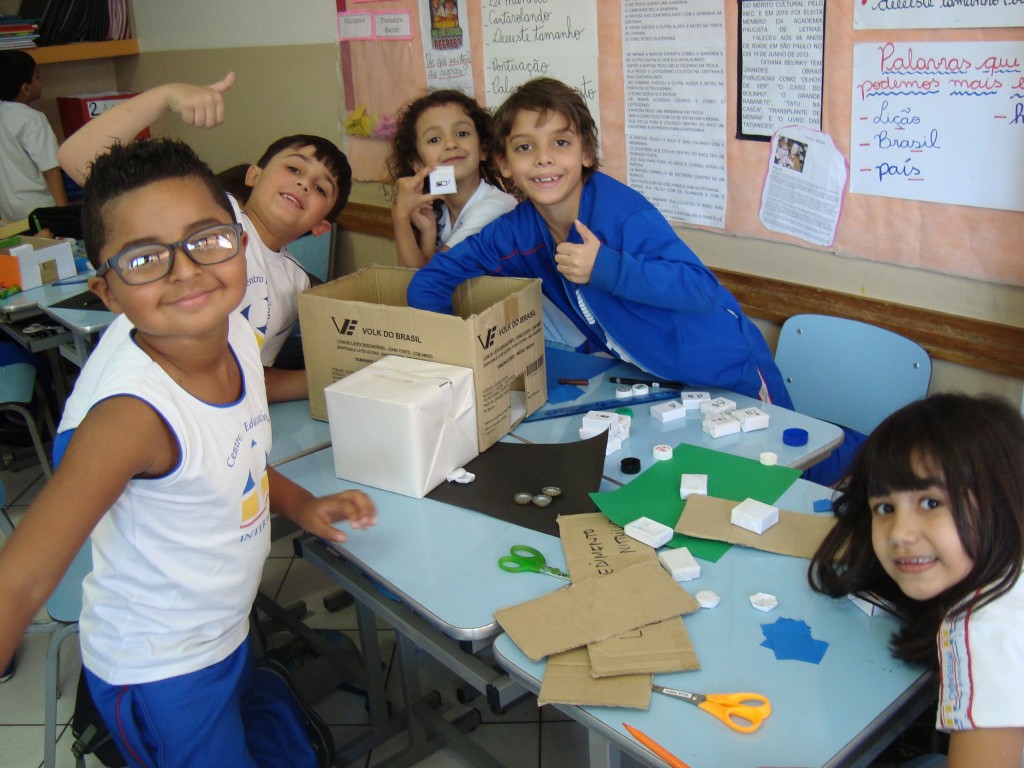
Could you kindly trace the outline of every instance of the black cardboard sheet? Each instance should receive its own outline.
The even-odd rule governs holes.
[[[589,495],[599,489],[604,465],[607,436],[604,432],[589,439],[570,443],[546,444],[511,442],[498,442],[465,466],[465,470],[476,475],[476,481],[466,484],[445,481],[428,494],[427,498],[483,513],[503,520],[558,537],[559,531],[556,520],[558,516],[597,511]],[[544,486],[557,486],[563,491],[547,508],[541,508],[532,504],[518,505],[513,500],[514,495],[521,491],[539,494]]]

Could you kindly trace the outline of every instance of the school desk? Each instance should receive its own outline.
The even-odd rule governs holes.
[[[384,738],[394,733],[395,721],[388,716],[382,680],[374,682],[376,622],[378,617],[396,629],[402,666],[406,710],[417,715],[410,719],[410,750],[417,755],[429,752],[424,724],[470,754],[475,765],[498,765],[493,759],[475,752],[419,695],[415,666],[417,648],[440,661],[498,709],[510,704],[522,689],[471,653],[489,644],[500,629],[492,617],[495,610],[543,595],[562,584],[550,577],[504,573],[495,563],[515,543],[537,547],[556,568],[565,566],[560,542],[557,538],[457,507],[425,499],[419,500],[336,479],[331,450],[323,449],[277,464],[278,471],[318,495],[355,487],[369,494],[379,509],[378,525],[368,531],[352,531],[346,544],[336,548],[307,535],[298,540],[305,558],[355,597],[362,644],[368,663],[372,733],[366,739]],[[828,491],[799,480],[789,492],[788,508],[804,509]],[[664,437],[643,434],[651,427],[641,413],[627,444],[650,446]],[[832,433],[810,418],[793,413],[794,421],[825,441]],[[299,427],[310,420],[297,404],[282,410]],[[271,413],[276,435],[290,433],[293,426]],[[624,451],[606,460],[606,476],[612,476]],[[365,744],[356,744],[341,754],[351,760]],[[614,490],[616,483],[606,477],[601,490]],[[805,446],[809,453],[823,448],[820,441]],[[782,451],[780,439],[767,444]],[[579,418],[563,417],[575,424]]]

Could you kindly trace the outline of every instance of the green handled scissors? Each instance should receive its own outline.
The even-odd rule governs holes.
[[[511,546],[509,555],[503,556],[498,560],[498,565],[502,570],[513,573],[530,572],[547,574],[567,581],[571,581],[570,577],[560,569],[547,565],[545,558],[541,552],[530,546],[520,544]]]
[[[754,693],[700,694],[688,692],[652,684],[652,691],[689,701],[717,718],[734,730],[743,733],[751,733],[757,730],[765,718],[771,714],[771,706],[769,700],[763,695]]]

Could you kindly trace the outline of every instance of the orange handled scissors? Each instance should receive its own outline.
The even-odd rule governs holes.
[[[742,733],[751,733],[757,730],[761,724],[771,713],[770,701],[763,695],[754,693],[702,694],[688,692],[652,684],[652,691],[688,701],[716,717],[732,729]]]

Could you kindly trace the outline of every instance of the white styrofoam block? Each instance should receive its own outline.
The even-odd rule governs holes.
[[[857,607],[867,615],[871,617],[883,614],[884,610],[879,606],[869,601],[849,593],[848,597]]]
[[[582,418],[582,428],[590,430],[596,430],[609,429],[618,423],[618,418],[619,414],[607,411],[588,411]]]
[[[686,547],[681,547],[676,549],[669,549],[659,553],[658,557],[663,567],[677,581],[688,581],[699,578],[701,574],[700,566]]]
[[[581,440],[585,440],[593,437],[597,435],[608,431],[607,426],[603,428],[595,430],[593,429],[588,429],[581,427],[579,430],[579,435]]]
[[[705,474],[684,474],[681,475],[680,490],[680,498],[685,501],[691,494],[708,495],[707,486],[708,476]]]
[[[699,409],[702,402],[711,401],[710,392],[683,391],[680,396],[680,401],[687,410],[695,409]]]
[[[670,540],[674,533],[670,527],[646,517],[640,517],[625,526],[623,530],[628,535],[655,548],[662,546]]]
[[[768,414],[756,407],[751,407],[732,411],[730,415],[735,419],[740,422],[741,430],[747,432],[768,428],[770,420],[769,414]]]
[[[747,498],[732,509],[731,518],[731,523],[754,533],[761,534],[779,522],[779,512],[778,508],[753,499]]]
[[[341,478],[420,499],[446,479],[452,471],[465,465],[478,455],[476,408],[472,369],[396,356],[386,356],[324,388],[336,474]]]
[[[702,431],[714,438],[717,438],[740,432],[740,422],[727,413],[719,413],[706,415],[702,424]]]
[[[665,402],[657,403],[650,406],[650,411],[651,417],[661,422],[665,423],[685,418],[687,410],[681,401],[673,400]]]
[[[700,412],[703,414],[715,414],[733,410],[737,407],[735,402],[725,397],[719,397],[712,400],[702,401],[700,404]]]

